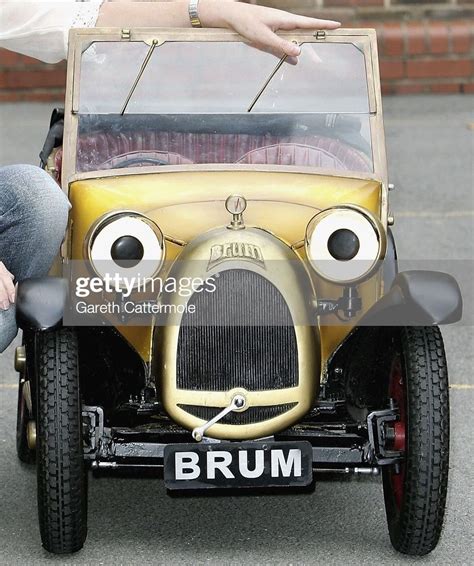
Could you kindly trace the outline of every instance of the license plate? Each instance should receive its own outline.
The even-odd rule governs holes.
[[[170,445],[165,447],[164,456],[164,476],[166,488],[173,490],[193,490],[217,488],[292,487],[308,486],[312,481],[312,448],[309,442],[263,442],[232,442]]]

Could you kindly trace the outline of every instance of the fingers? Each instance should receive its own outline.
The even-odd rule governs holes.
[[[250,46],[259,49],[259,50],[270,54],[280,59],[284,53],[279,49],[268,47],[262,44],[249,43]],[[288,56],[285,62],[291,65],[297,65],[298,61],[298,57]]]
[[[263,50],[269,50],[280,56],[298,57],[301,50],[295,43],[279,37],[275,32],[279,30],[286,31],[301,29],[319,30],[324,29],[337,29],[341,24],[336,21],[319,19],[296,15],[280,10],[254,5],[233,4],[226,6],[227,18],[225,23],[240,34],[254,45]]]
[[[324,29],[331,30],[339,28],[342,24],[337,21],[320,19],[294,15],[290,16],[286,14],[278,28],[279,29],[287,31],[297,29],[303,29],[320,30]]]
[[[0,309],[4,310],[8,310],[14,301],[15,296],[15,292],[12,281],[8,278],[0,277]]]
[[[0,309],[6,310],[11,307],[9,306],[15,302],[15,294],[14,277],[7,269],[1,261],[0,264]]]
[[[268,27],[262,23],[257,29],[253,40],[255,44],[262,46],[263,49],[269,49],[274,53],[280,56],[286,55],[290,57],[296,57],[301,53],[301,48],[296,44],[280,37]]]

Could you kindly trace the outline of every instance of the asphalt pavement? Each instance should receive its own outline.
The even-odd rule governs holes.
[[[443,329],[450,371],[452,439],[449,493],[444,531],[438,549],[423,559],[406,558],[392,550],[386,528],[381,481],[377,479],[336,479],[319,481],[312,495],[169,498],[160,479],[104,477],[89,482],[89,535],[85,548],[73,557],[52,557],[41,548],[36,515],[36,487],[34,467],[20,465],[15,454],[16,375],[12,365],[15,342],[0,359],[0,564],[11,565],[69,564],[73,565],[198,564],[257,564],[394,565],[398,564],[449,565],[472,564],[474,551],[474,490],[472,424],[474,402],[473,355],[474,335],[473,326],[464,324]],[[390,198],[396,221],[394,229],[400,255],[404,259],[450,260],[471,270],[474,253],[473,223],[474,213],[474,98],[466,96],[416,96],[385,99],[384,106],[391,181],[397,185]],[[35,164],[47,129],[51,105],[47,104],[0,105],[0,165],[22,162]]]

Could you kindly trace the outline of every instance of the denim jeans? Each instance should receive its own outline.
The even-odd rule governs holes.
[[[14,276],[16,282],[33,277],[41,277],[47,274],[58,252],[63,239],[67,223],[69,203],[65,195],[53,179],[42,169],[29,165],[0,166],[0,259]],[[7,311],[0,310],[0,352],[4,351],[17,334],[14,304]]]

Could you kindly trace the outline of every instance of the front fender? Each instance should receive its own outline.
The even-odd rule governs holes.
[[[67,280],[53,277],[45,277],[43,278],[33,278],[25,280],[19,283],[17,292],[16,313],[17,324],[22,330],[43,331],[54,330],[62,325],[64,311],[66,307],[68,292]]]
[[[428,326],[454,323],[460,321],[462,317],[463,304],[461,292],[458,283],[451,275],[441,272],[412,270],[399,273],[395,278],[389,292],[370,308],[360,321],[358,326]]]

